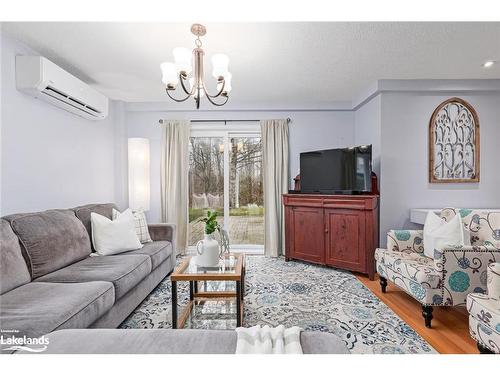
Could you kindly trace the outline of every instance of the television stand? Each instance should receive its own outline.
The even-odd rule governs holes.
[[[374,253],[379,241],[378,216],[379,194],[359,195],[337,195],[303,194],[294,193],[283,195],[283,203],[285,207],[285,260],[295,259],[367,274],[372,281],[375,273]]]

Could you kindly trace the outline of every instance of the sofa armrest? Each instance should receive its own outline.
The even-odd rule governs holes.
[[[150,236],[153,241],[170,241],[175,249],[175,245],[176,225],[169,223],[156,223],[152,224],[148,224],[148,228]]]
[[[487,285],[488,297],[499,300],[500,302],[500,263],[498,262],[489,264],[487,271]]]
[[[424,252],[423,241],[423,230],[390,230],[387,235],[387,249],[393,251],[409,252],[413,252],[422,254]]]
[[[434,262],[436,270],[442,274],[443,297],[445,305],[463,305],[466,301],[467,294],[474,292],[486,293],[487,273],[488,266],[492,263],[500,262],[500,250],[490,245],[483,245],[481,246],[466,246],[446,247],[441,250],[434,250]]]

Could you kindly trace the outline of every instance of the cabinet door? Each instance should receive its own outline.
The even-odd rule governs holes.
[[[354,271],[365,272],[366,265],[365,252],[365,211],[344,209],[325,209],[325,217],[326,231],[325,235],[326,251],[326,264]]]
[[[291,257],[297,259],[318,263],[324,263],[324,238],[325,240],[324,231],[325,231],[323,209],[314,207],[302,207],[294,206],[289,208],[289,227],[288,234],[290,242]]]

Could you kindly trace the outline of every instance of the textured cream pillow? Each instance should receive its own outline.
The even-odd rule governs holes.
[[[96,252],[100,255],[111,255],[141,248],[143,247],[139,240],[135,230],[134,217],[130,210],[126,210],[115,219],[117,220],[111,220],[92,211],[91,216],[92,240]]]
[[[132,213],[134,217],[135,230],[140,242],[144,244],[144,243],[153,242],[150,236],[148,227],[145,215],[143,211],[139,210],[136,211],[132,210]],[[112,217],[114,221],[121,213],[113,208],[112,213]]]
[[[464,246],[464,227],[460,215],[456,215],[448,222],[446,222],[433,212],[431,210],[427,215],[424,227],[423,241],[424,245],[424,253],[427,257],[434,258],[434,249],[440,250],[444,247],[449,246]]]

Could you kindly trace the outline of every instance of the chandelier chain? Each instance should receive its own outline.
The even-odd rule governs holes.
[[[197,48],[201,48],[202,44],[202,42],[199,36],[195,39],[195,43],[197,47]]]

